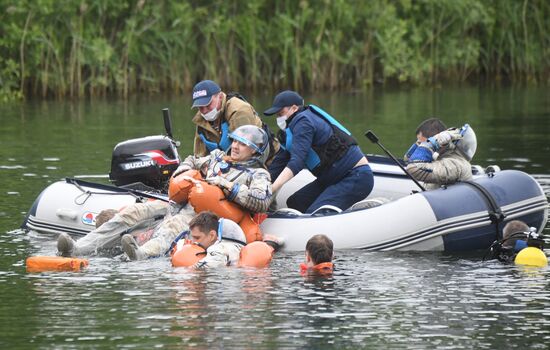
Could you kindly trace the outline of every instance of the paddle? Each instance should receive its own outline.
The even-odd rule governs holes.
[[[169,108],[164,108],[163,110],[162,108],[164,123],[165,128],[168,138],[169,136],[172,140],[173,139],[172,126],[171,117],[170,113]]]
[[[402,165],[379,141],[379,138],[370,130],[368,130],[365,134],[366,137],[373,143],[377,144],[404,172],[422,191],[426,191],[425,189]]]

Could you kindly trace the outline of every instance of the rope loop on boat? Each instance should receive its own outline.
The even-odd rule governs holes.
[[[144,198],[135,194],[131,191],[115,192],[102,192],[86,190],[79,184],[77,180],[73,179],[66,179],[67,182],[73,185],[83,193],[75,198],[74,203],[78,205],[82,205],[86,203],[86,201],[90,198],[92,194],[105,195],[130,195],[136,198],[136,202],[143,202]],[[84,197],[83,201],[79,201],[80,197]]]

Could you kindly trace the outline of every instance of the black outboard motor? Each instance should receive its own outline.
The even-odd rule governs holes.
[[[117,186],[126,186],[136,188],[140,187],[139,183],[157,190],[166,191],[168,186],[168,182],[172,174],[179,165],[180,161],[177,149],[179,142],[173,140],[170,114],[167,108],[163,110],[165,127],[168,136],[158,135],[128,140],[118,143],[114,148],[112,155],[111,170],[109,174],[110,180]]]

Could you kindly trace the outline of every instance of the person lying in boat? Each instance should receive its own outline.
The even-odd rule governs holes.
[[[188,229],[188,224],[195,215],[194,207],[185,201],[179,202],[150,201],[145,203],[138,203],[128,206],[103,225],[75,242],[67,234],[61,234],[58,239],[58,252],[64,256],[78,256],[95,254],[100,251],[122,246],[125,253],[133,260],[164,255],[170,248],[171,244],[180,233]],[[265,164],[269,146],[266,132],[257,126],[246,125],[238,128],[228,136],[233,140],[229,156],[223,151],[215,150],[205,157],[188,156],[182,163],[186,168],[200,170],[208,183],[221,188],[226,198],[246,210],[254,213],[266,212],[272,199],[271,180]],[[162,220],[155,229],[154,237],[140,247],[133,236],[125,233],[134,227],[147,226],[156,221]]]
[[[358,146],[356,141],[342,125],[326,112],[320,108],[313,105],[306,106],[302,97],[296,92],[288,90],[280,93],[274,98],[273,106],[263,112],[267,116],[277,114],[277,123],[285,138],[285,145],[286,153],[277,155],[275,162],[281,157],[287,156],[286,166],[278,177],[273,181],[273,192],[277,191],[287,182],[305,168],[311,171],[317,178],[288,198],[287,203],[289,207],[307,213],[311,213],[324,205],[331,205],[343,210],[349,208],[352,204],[365,198],[371,192],[374,182],[373,174],[366,158]]]
[[[253,106],[238,94],[227,94],[223,92],[218,84],[211,80],[203,80],[195,85],[193,89],[193,101],[192,108],[196,108],[197,112],[192,120],[196,127],[194,139],[194,150],[193,152],[195,156],[206,156],[211,152],[216,149],[223,151],[227,151],[231,145],[229,134],[239,127],[245,125],[254,125],[263,128],[268,134],[270,145],[266,165],[270,165],[271,161],[280,148],[278,140],[271,135],[268,128],[259,117]],[[183,169],[178,169],[173,173],[176,175],[184,171]]]
[[[406,168],[411,175],[416,179],[425,183],[428,189],[433,189],[438,188],[443,185],[450,185],[459,181],[472,180],[472,174],[470,161],[473,155],[471,151],[475,152],[475,147],[467,149],[470,152],[463,152],[456,145],[456,141],[463,139],[462,129],[453,128],[448,129],[440,119],[436,118],[429,118],[421,123],[416,130],[417,141],[409,148],[404,157],[405,160],[408,164]]]
[[[333,241],[325,235],[319,234],[310,238],[306,244],[305,257],[306,263],[301,264],[301,271],[304,273],[310,271],[312,272],[329,273],[333,271],[334,266],[332,262],[333,258]]]

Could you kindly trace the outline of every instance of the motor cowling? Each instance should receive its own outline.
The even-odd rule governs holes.
[[[160,190],[166,190],[168,182],[172,174],[179,165],[180,161],[175,142],[170,137],[158,135],[160,136],[151,136],[124,141],[119,143],[114,147],[112,155],[111,170],[109,174],[110,180],[117,186],[123,186],[138,183],[142,183],[147,186]]]

